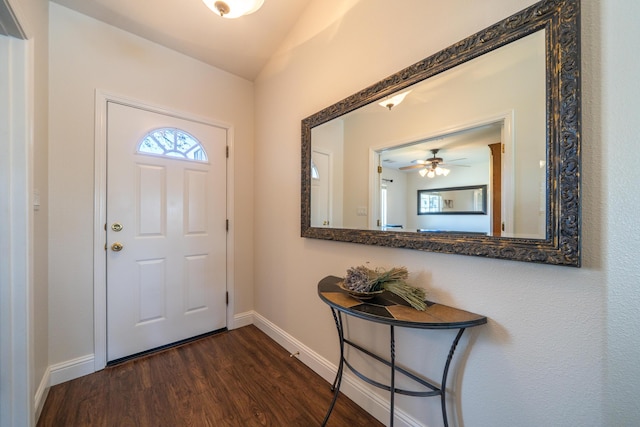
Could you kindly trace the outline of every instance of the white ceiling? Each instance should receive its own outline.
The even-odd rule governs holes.
[[[265,0],[263,7],[255,13],[235,19],[223,19],[207,8],[201,0],[51,0],[59,4],[172,49],[249,80],[253,81],[283,40],[311,0]]]

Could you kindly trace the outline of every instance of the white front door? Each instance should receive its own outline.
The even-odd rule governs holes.
[[[226,327],[226,129],[115,103],[107,102],[107,244],[106,248],[107,282],[107,360],[111,361]],[[148,135],[147,144],[139,144]]]

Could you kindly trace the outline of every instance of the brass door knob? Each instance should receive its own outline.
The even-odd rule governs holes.
[[[122,250],[123,249],[123,245],[121,243],[117,242],[116,242],[111,245],[112,252],[113,251],[118,252]]]

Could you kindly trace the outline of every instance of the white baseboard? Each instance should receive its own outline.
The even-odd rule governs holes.
[[[254,325],[291,353],[299,352],[297,358],[331,384],[334,380],[338,367],[259,314],[253,312]],[[389,400],[384,398],[373,392],[359,379],[345,370],[340,391],[380,421],[386,425],[389,421]],[[396,408],[394,412],[394,425],[401,427],[424,427],[426,426],[400,409]]]
[[[236,329],[241,327],[250,325],[254,323],[254,312],[252,311],[241,313],[234,315],[233,320],[233,325],[229,325],[228,328],[229,330]]]
[[[95,372],[94,361],[94,355],[91,354],[50,366],[50,386],[53,386]]]
[[[35,417],[36,423],[39,418],[45,403],[51,385],[50,384],[51,368],[48,366],[44,374],[36,391],[34,398],[34,407]]]

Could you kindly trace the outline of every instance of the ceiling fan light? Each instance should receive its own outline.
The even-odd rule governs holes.
[[[419,170],[419,174],[423,177],[427,174],[427,169],[424,168]]]
[[[217,14],[225,18],[230,19],[236,18],[256,12],[263,4],[265,0],[202,0],[206,6]]]
[[[428,179],[429,178],[433,178],[435,176],[435,172],[433,170],[429,170],[427,174]]]
[[[436,175],[442,175],[443,173],[443,168],[439,167],[441,166],[436,166],[435,171]]]
[[[442,170],[442,175],[447,176],[450,172],[450,170],[446,168],[441,168]]]

